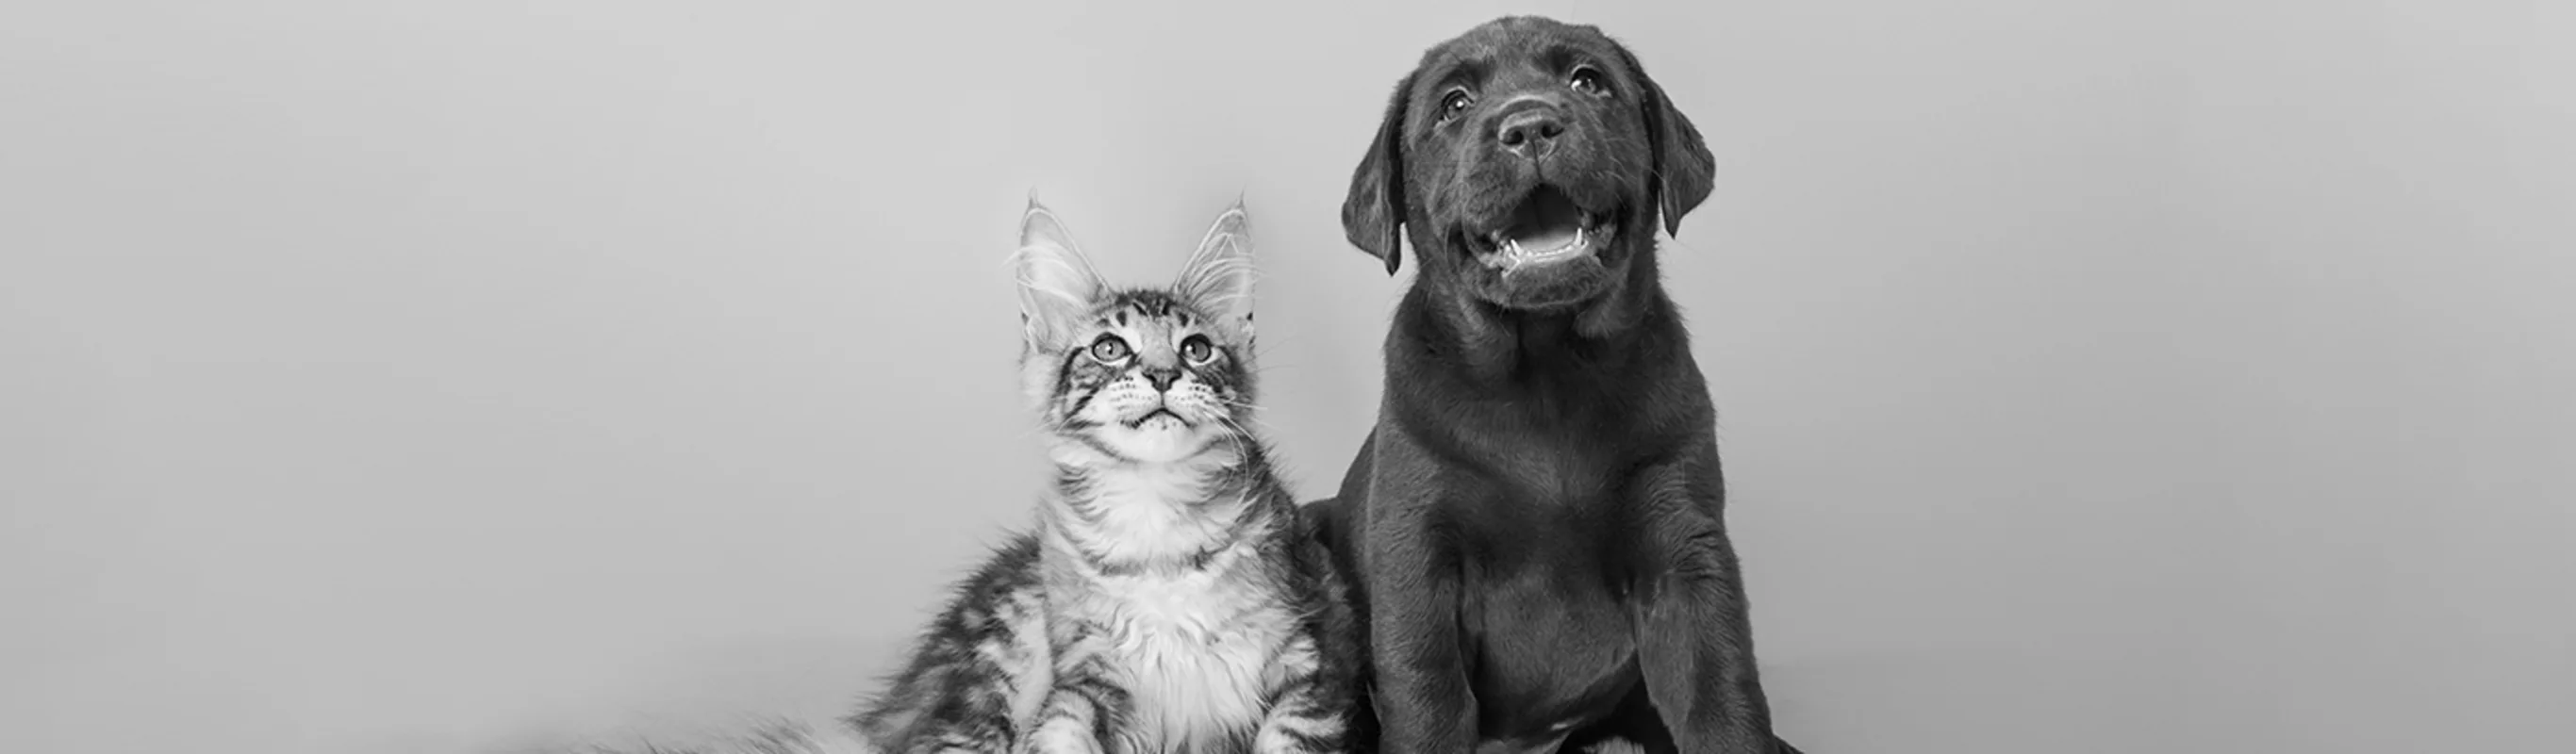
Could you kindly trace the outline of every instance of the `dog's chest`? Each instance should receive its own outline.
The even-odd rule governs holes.
[[[1136,727],[1130,734],[1144,751],[1224,750],[1224,742],[1246,737],[1259,725],[1268,704],[1268,691],[1276,685],[1274,663],[1293,634],[1295,623],[1289,607],[1270,592],[1231,575],[1203,572],[1141,575],[1108,582],[1094,607],[1109,612],[1100,616],[1113,666],[1123,669],[1122,685],[1133,696]]]
[[[1602,509],[1616,504],[1607,498],[1618,488],[1615,477],[1634,463],[1623,462],[1614,439],[1601,437],[1594,430],[1562,417],[1518,417],[1499,419],[1479,432],[1467,433],[1466,450],[1473,455],[1492,460],[1476,470],[1490,484],[1489,495],[1506,498],[1496,503],[1535,510]]]
[[[1478,698],[1490,736],[1548,736],[1606,715],[1633,684],[1638,672],[1632,596],[1638,546],[1605,520],[1612,498],[1569,499],[1563,506],[1530,503],[1485,507],[1492,528],[1477,533],[1483,543],[1463,572],[1461,618],[1469,637]]]
[[[1485,560],[1469,567],[1464,588],[1469,596],[1470,628],[1480,628],[1489,650],[1552,665],[1614,664],[1624,659],[1632,626],[1623,575],[1606,561],[1609,551],[1524,541],[1529,557]]]

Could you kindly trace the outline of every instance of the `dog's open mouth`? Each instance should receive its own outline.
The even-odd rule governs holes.
[[[1540,185],[1527,195],[1499,227],[1468,239],[1472,250],[1486,265],[1510,271],[1533,265],[1553,264],[1588,256],[1607,241],[1612,230],[1608,217],[1585,210],[1561,190],[1551,185]]]

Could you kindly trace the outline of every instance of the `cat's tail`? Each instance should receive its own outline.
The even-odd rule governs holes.
[[[814,725],[790,721],[781,721],[765,725],[750,733],[725,739],[681,745],[642,742],[629,746],[594,746],[564,754],[880,754],[874,747],[847,726],[838,724]]]

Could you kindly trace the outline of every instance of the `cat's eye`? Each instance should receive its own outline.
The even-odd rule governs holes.
[[[1183,340],[1180,347],[1181,354],[1190,362],[1194,364],[1203,364],[1212,360],[1215,354],[1215,350],[1210,342],[1204,336],[1192,335]]]
[[[1451,120],[1466,109],[1472,102],[1472,98],[1463,90],[1452,90],[1441,101],[1438,119],[1443,122]]]
[[[1587,66],[1577,68],[1569,78],[1568,85],[1576,91],[1585,94],[1597,96],[1606,94],[1608,90],[1602,79],[1602,74],[1596,69]]]
[[[1120,338],[1110,335],[1103,335],[1091,344],[1088,351],[1093,358],[1104,363],[1122,361],[1130,354],[1129,346]]]

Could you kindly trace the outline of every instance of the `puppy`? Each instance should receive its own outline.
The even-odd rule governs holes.
[[[1654,235],[1659,221],[1668,233],[1711,193],[1714,160],[1697,132],[1628,51],[1593,27],[1507,16],[1432,48],[1397,87],[1351,185],[1341,216],[1349,240],[1396,272],[1408,238],[1421,270],[1399,305],[1386,340],[1383,406],[1335,498],[1317,502],[1318,533],[1356,579],[1374,677],[1375,738],[1388,754],[1551,753],[1623,740],[1654,752],[1796,752],[1774,738],[1755,664],[1744,588],[1725,525],[1713,406],[1676,308],[1659,283]]]

